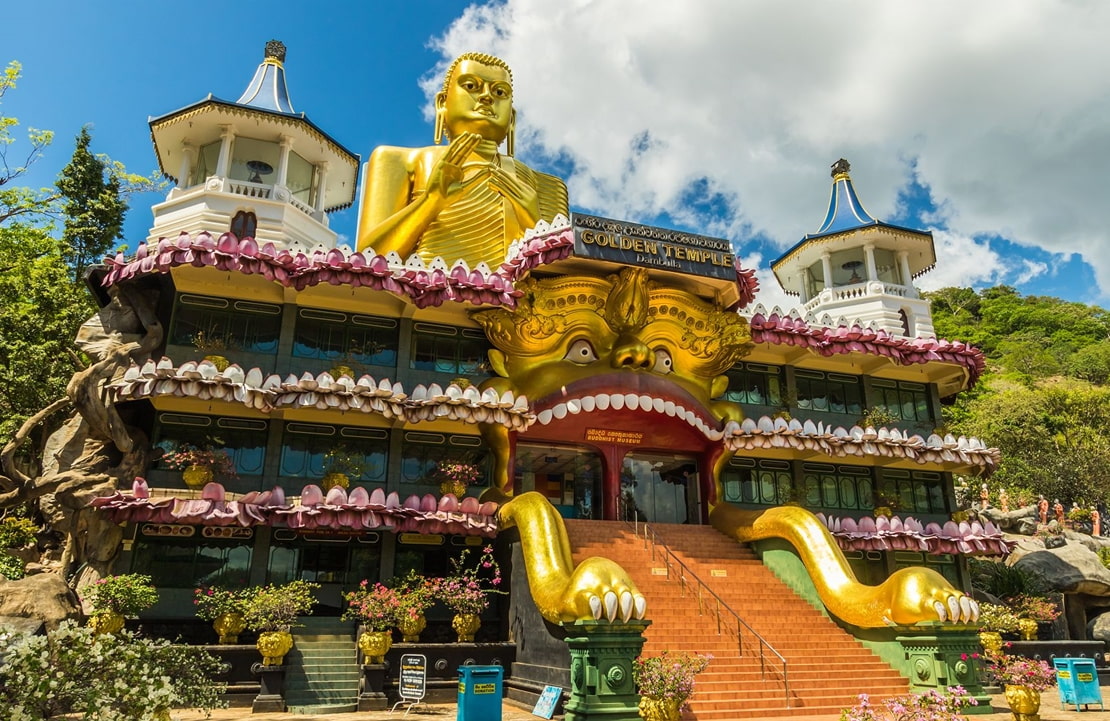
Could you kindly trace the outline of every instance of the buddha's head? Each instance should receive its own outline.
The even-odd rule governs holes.
[[[512,102],[512,72],[504,61],[491,55],[479,53],[467,53],[456,58],[446,74],[442,90],[435,97],[436,116],[435,139],[438,145],[445,131],[449,141],[464,132],[473,132],[499,144],[509,137],[509,153],[512,153],[511,133],[515,118]]]

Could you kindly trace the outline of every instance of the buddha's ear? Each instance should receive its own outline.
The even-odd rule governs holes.
[[[434,103],[436,110],[434,128],[434,143],[437,145],[441,144],[445,129],[445,116],[446,92],[442,91],[436,94]]]
[[[514,107],[511,111],[510,121],[506,139],[506,153],[509,157],[513,157],[514,153],[515,134],[516,111]]]

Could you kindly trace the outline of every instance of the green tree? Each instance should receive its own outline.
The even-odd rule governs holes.
[[[100,260],[112,249],[116,240],[120,238],[127,205],[121,194],[121,182],[109,163],[90,152],[91,135],[85,126],[76,137],[76,147],[70,163],[64,168],[56,184],[63,201],[64,227],[62,238],[64,257],[72,268],[74,279],[79,280],[87,266]]]
[[[16,118],[0,115],[0,224],[25,216],[40,215],[48,211],[56,199],[56,194],[47,189],[35,190],[24,187],[15,187],[10,184],[25,174],[33,163],[40,159],[45,148],[50,145],[54,134],[50,132],[28,128],[28,148],[25,153],[17,153],[21,160],[17,160],[9,156],[16,141],[12,131],[20,123]],[[8,91],[15,88],[20,75],[21,64],[12,60],[0,76],[0,102]]]

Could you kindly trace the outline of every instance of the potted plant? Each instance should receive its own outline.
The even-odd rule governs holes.
[[[234,462],[230,455],[223,449],[213,449],[209,446],[201,447],[190,444],[183,444],[179,448],[164,455],[163,460],[169,469],[181,469],[184,482],[190,488],[202,488],[217,477],[235,479],[237,475]]]
[[[139,612],[151,607],[158,601],[158,593],[153,586],[151,576],[140,574],[125,574],[105,577],[82,589],[82,597],[91,607],[93,612],[89,619],[89,625],[98,633],[107,633],[114,634],[123,628],[125,617],[136,617]]]
[[[892,426],[900,419],[885,406],[873,406],[865,410],[862,415],[857,421],[857,425],[864,428],[870,427],[875,429]]]
[[[193,346],[203,355],[203,359],[209,361],[222,373],[231,363],[223,354],[232,347],[230,335],[219,331],[218,326],[212,325],[206,329],[199,330],[190,337]]]
[[[466,549],[460,557],[452,562],[453,574],[435,580],[435,597],[455,613],[451,626],[456,632],[460,643],[473,642],[475,634],[480,627],[480,614],[489,606],[489,593],[504,593],[498,589],[502,581],[500,568],[493,556],[493,546],[485,546],[478,562],[472,567],[466,566],[470,549]],[[488,575],[490,588],[484,588],[482,575]]]
[[[1017,719],[1035,718],[1040,706],[1040,693],[1056,684],[1056,672],[1047,662],[999,653],[988,656],[991,666],[991,670],[997,682],[1004,687],[1006,701]]]
[[[841,721],[902,721],[908,719],[926,719],[930,721],[966,721],[966,707],[978,705],[977,700],[961,687],[951,687],[945,693],[932,689],[920,694],[913,693],[884,699],[874,705],[867,694],[859,694],[857,705],[849,709],[843,709],[840,717]]]
[[[367,658],[369,663],[382,663],[392,644],[391,630],[397,623],[399,615],[399,601],[396,591],[380,583],[371,584],[365,579],[360,582],[358,589],[343,595],[349,606],[341,617],[345,620],[358,620],[364,629],[359,638],[358,643],[359,648]]]
[[[1038,627],[1040,623],[1050,623],[1056,620],[1061,612],[1055,602],[1045,597],[1030,595],[1019,595],[1007,599],[1015,614],[1018,618],[1018,627],[1023,640],[1036,640]]]
[[[689,698],[694,692],[695,676],[707,669],[711,656],[699,654],[672,654],[665,650],[659,656],[649,657],[642,656],[635,659],[633,667],[633,679],[642,698],[639,705],[641,717],[647,721],[677,721],[683,708],[687,707]]]
[[[214,628],[219,635],[219,644],[238,644],[238,636],[245,627],[244,615],[253,592],[253,589],[244,589],[230,590],[218,587],[201,588],[194,589],[194,602],[197,617],[212,623]]]
[[[244,615],[247,628],[259,632],[257,646],[263,657],[263,666],[280,666],[283,658],[293,646],[291,631],[299,615],[309,615],[315,602],[313,592],[320,588],[319,584],[297,580],[281,585],[268,585],[255,591],[249,600]]]
[[[437,465],[436,475],[440,480],[440,490],[443,495],[452,494],[458,498],[462,498],[465,494],[468,486],[478,481],[480,474],[479,468],[472,463],[461,461],[445,461]]]
[[[875,494],[874,503],[873,514],[876,518],[881,517],[891,517],[900,507],[900,499],[897,494],[890,491],[890,489],[882,489]]]
[[[349,448],[346,444],[340,443],[327,452],[324,456],[324,475],[321,481],[321,487],[326,491],[336,486],[348,488],[350,484],[350,479],[359,477],[365,472],[365,459],[362,454]]]
[[[432,581],[411,569],[406,576],[393,580],[391,584],[397,592],[399,604],[397,626],[401,630],[403,643],[415,643],[419,641],[419,635],[426,626],[425,612],[436,602],[436,586]]]
[[[1018,618],[1008,607],[996,604],[984,603],[980,605],[979,624],[980,628],[979,639],[985,653],[988,657],[1001,652],[1003,633],[1012,633],[1018,630]]]

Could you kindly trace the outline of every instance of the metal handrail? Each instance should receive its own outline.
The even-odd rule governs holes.
[[[652,545],[652,560],[655,561],[655,548],[660,548],[664,555],[663,560],[667,567],[667,577],[671,578],[671,564],[675,564],[680,570],[678,581],[684,592],[688,586],[688,582],[692,581],[696,588],[699,615],[705,611],[705,602],[703,592],[709,595],[715,603],[718,636],[722,634],[722,610],[735,620],[738,653],[743,658],[743,634],[741,628],[746,629],[758,642],[761,677],[765,679],[767,674],[765,649],[778,658],[781,663],[786,708],[791,708],[788,673],[788,662],[778,651],[747,623],[714,591],[703,581],[680,559],[673,552],[645,522],[641,523],[636,513],[632,525],[636,536],[640,535],[639,527],[643,526],[645,546],[650,541]]]

